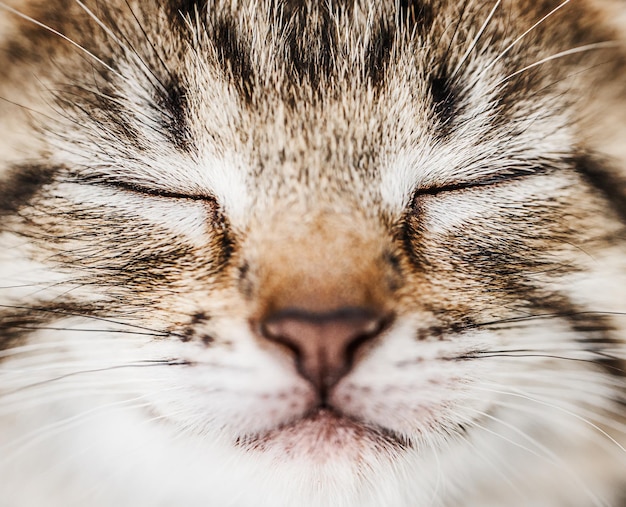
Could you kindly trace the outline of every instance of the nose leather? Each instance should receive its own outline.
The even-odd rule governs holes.
[[[283,344],[294,352],[299,372],[323,393],[349,371],[358,348],[378,335],[384,327],[385,318],[369,308],[353,307],[345,307],[325,312],[313,312],[296,308],[287,308],[269,315],[261,324],[261,331],[264,337],[271,341]]]

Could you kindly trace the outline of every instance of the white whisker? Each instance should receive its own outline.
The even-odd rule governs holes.
[[[493,85],[493,89],[505,83],[514,77],[526,71],[551,61],[568,56],[589,51],[596,50],[621,47],[619,41],[606,41],[603,42],[588,44],[569,49],[541,59],[510,74],[498,81]]]
[[[94,54],[73,40],[62,33],[45,24],[40,22],[33,18],[9,6],[4,3],[0,2],[0,8],[5,10],[50,32],[58,36],[86,54],[105,68],[120,78],[124,81],[127,81],[120,73]]]
[[[153,378],[131,378],[121,382],[104,381],[89,383],[82,383],[78,385],[68,385],[46,390],[39,390],[27,396],[19,397],[4,397],[0,395],[0,413],[4,415],[13,415],[44,406],[72,400],[78,400],[87,396],[118,396],[136,394],[138,388],[144,389],[149,384],[159,384],[163,379]],[[132,387],[128,386],[132,383]]]
[[[468,48],[462,57],[454,70],[450,76],[450,81],[452,81],[458,73],[472,52],[475,48],[483,34],[485,30],[493,18],[496,11],[500,5],[502,0],[497,0],[495,4],[491,10],[483,24],[479,29],[476,35],[470,44]]]
[[[566,446],[583,439],[588,441],[592,441],[595,447],[604,449],[608,455],[612,454],[617,456],[620,461],[625,461],[622,451],[603,435],[596,432],[589,432],[585,426],[580,424],[578,420],[569,416],[565,417],[560,413],[558,420],[558,425],[555,425],[555,413],[536,406],[514,401],[506,401],[502,399],[492,400],[493,407],[500,409],[506,409],[510,420],[515,421],[519,420],[524,421],[528,421],[527,416],[531,416],[538,426],[546,429],[553,428],[558,428],[560,438],[567,440],[561,443]],[[626,429],[622,428],[617,430],[626,436]],[[595,415],[591,413],[591,418]]]
[[[521,488],[516,482],[520,482],[523,477],[519,470],[509,462],[493,452],[488,455],[486,454],[490,451],[490,447],[479,447],[471,442],[471,438],[464,443],[472,449],[474,455],[485,462],[493,474],[498,477],[509,486],[514,493],[521,499],[525,499],[527,504],[527,496]]]
[[[488,419],[505,427],[521,438],[532,446],[537,449],[536,451],[494,430],[490,429],[475,422],[471,424],[485,432],[497,437],[526,452],[528,452],[553,465],[559,470],[563,472],[582,488],[587,495],[593,502],[597,506],[608,507],[607,502],[597,497],[585,482],[583,477],[581,477],[564,461],[554,452],[537,440],[518,428],[518,427],[499,418],[485,412],[476,410],[475,412],[484,418]]]
[[[499,62],[503,57],[529,34],[558,11],[568,4],[571,0],[565,0],[552,10],[519,36],[503,50],[489,63],[483,67],[481,72],[475,80],[478,81],[489,72],[489,70]]]
[[[550,402],[522,393],[517,389],[512,389],[508,391],[497,389],[488,389],[479,386],[475,386],[476,389],[490,392],[507,396],[516,397],[530,401],[553,409],[557,411],[570,416],[578,420],[598,432],[609,440],[619,448],[624,453],[626,453],[626,448],[607,432],[596,424],[582,416],[572,411]]]
[[[139,55],[135,50],[130,48],[128,45],[124,44],[108,26],[104,24],[100,18],[93,13],[81,0],[74,0],[105,32],[127,55],[130,55],[136,59],[144,70],[147,71],[147,75],[151,76],[156,83],[157,86],[161,88],[161,91],[167,93],[167,91],[159,79],[155,75],[153,71]]]
[[[61,432],[66,431],[90,419],[98,417],[105,410],[122,407],[135,409],[142,408],[149,408],[152,404],[147,401],[143,403],[135,403],[138,401],[145,400],[156,394],[171,390],[181,389],[179,388],[171,388],[166,390],[161,390],[127,399],[99,405],[74,415],[52,423],[40,427],[36,430],[27,433],[18,438],[11,441],[0,448],[1,461],[8,462],[14,460],[20,455],[44,440],[49,439]]]

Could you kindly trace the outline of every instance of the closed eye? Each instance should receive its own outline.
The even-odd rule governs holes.
[[[466,190],[483,187],[492,187],[527,178],[538,175],[544,175],[555,170],[552,168],[541,166],[539,167],[529,168],[509,169],[505,172],[497,173],[473,180],[464,181],[441,185],[435,184],[417,189],[414,193],[414,199],[422,196]]]
[[[174,199],[182,199],[198,201],[203,201],[211,203],[216,203],[215,197],[209,194],[201,194],[174,192],[169,190],[151,187],[134,182],[123,181],[118,179],[110,179],[98,177],[99,178],[81,178],[80,183],[119,189],[136,194],[146,195],[163,198]]]

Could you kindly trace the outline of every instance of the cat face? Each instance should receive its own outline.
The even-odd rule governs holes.
[[[64,505],[71,499],[150,505],[182,495],[185,505],[225,504],[240,505],[455,505],[464,494],[468,505],[516,505],[510,495],[522,490],[520,504],[586,505],[591,501],[617,502],[623,461],[624,316],[624,200],[616,168],[624,161],[604,159],[606,148],[592,131],[616,100],[622,57],[612,32],[601,26],[600,16],[576,2],[408,3],[319,5],[311,3],[165,2],[148,6],[122,2],[103,5],[68,1],[49,6],[1,6],[16,30],[7,54],[16,63],[1,86],[36,109],[32,121],[17,122],[17,156],[4,149],[3,226],[0,369],[7,379],[0,391],[2,442],[8,457],[0,465],[19,487],[7,490],[26,505],[43,504],[36,494],[18,491],[26,469]],[[134,471],[111,474],[111,464],[123,462]],[[94,478],[103,471],[108,480],[94,492]],[[493,485],[493,472],[501,473],[505,484]],[[21,83],[34,70],[38,82]]]

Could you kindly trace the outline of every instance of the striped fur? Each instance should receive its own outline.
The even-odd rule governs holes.
[[[608,6],[580,0],[505,1],[241,0],[175,1],[16,0],[0,3],[1,53],[0,108],[0,505],[23,506],[391,506],[622,506],[626,488],[626,251],[626,108],[624,36]],[[303,316],[318,323],[357,308],[383,316],[375,333],[350,342],[343,365],[322,388],[310,376],[296,344],[270,339],[263,325],[276,316]]]

